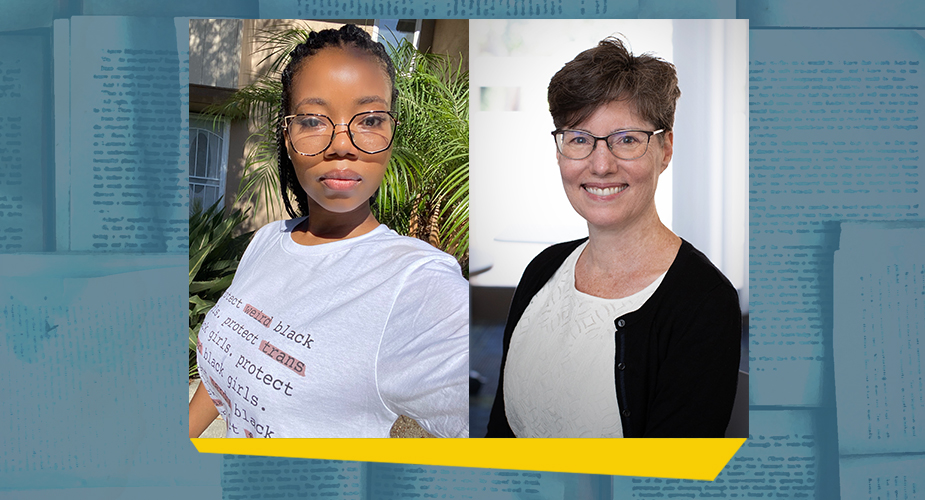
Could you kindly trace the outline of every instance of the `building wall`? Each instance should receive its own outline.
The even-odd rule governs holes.
[[[231,89],[237,88],[241,59],[241,38],[243,21],[232,19],[213,19],[209,20],[190,20],[190,84],[194,84]]]
[[[468,71],[469,63],[469,30],[468,25],[469,21],[465,19],[453,19],[449,20],[435,20],[433,43],[431,49],[432,52],[446,54],[457,63],[461,62],[463,69]]]

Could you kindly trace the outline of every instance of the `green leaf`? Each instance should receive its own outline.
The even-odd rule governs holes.
[[[227,289],[231,284],[234,277],[232,273],[219,278],[208,281],[195,281],[189,284],[189,289],[190,293],[198,293],[204,291],[221,289],[222,290]]]
[[[196,207],[190,217],[190,260],[189,283],[190,299],[189,321],[190,375],[197,373],[195,350],[199,331],[206,312],[214,305],[231,283],[239,261],[253,233],[249,232],[233,237],[234,229],[242,224],[247,218],[247,213],[236,209],[228,213],[216,203],[204,210]]]

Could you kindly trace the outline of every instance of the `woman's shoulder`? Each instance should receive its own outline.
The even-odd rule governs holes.
[[[278,220],[267,223],[255,231],[248,245],[245,255],[256,253],[261,253],[275,247],[277,242],[279,242],[284,234],[290,233],[292,229],[301,219],[291,219],[289,220]]]
[[[451,309],[463,308],[468,312],[468,282],[464,277],[459,263],[456,258],[420,239],[399,234],[383,225],[377,231],[376,237],[368,242],[376,246],[369,249],[375,254],[370,256],[370,262],[375,262],[379,270],[388,275],[402,277],[395,282],[400,284],[401,292],[398,297],[399,303],[410,304],[417,314],[421,314],[421,304],[438,305],[437,310],[431,311],[435,314],[444,314]]]
[[[374,237],[368,239],[366,243],[374,247],[374,251],[388,261],[403,266],[411,266],[415,267],[426,266],[449,267],[459,272],[459,263],[454,257],[426,242],[417,238],[402,235],[384,225],[380,225],[375,231]]]
[[[253,240],[260,240],[278,238],[283,234],[292,232],[293,230],[305,217],[300,217],[292,219],[285,219],[272,221],[264,225],[255,232]]]
[[[732,294],[732,296],[737,297],[736,289],[728,279],[710,260],[706,255],[687,241],[682,239],[682,243],[675,261],[670,267],[663,283],[666,287],[688,296],[714,294]]]
[[[254,232],[242,257],[239,268],[249,266],[253,255],[261,255],[275,246],[274,243],[279,241],[282,235],[288,232],[291,232],[291,228],[286,229],[291,220],[277,220],[266,224]]]

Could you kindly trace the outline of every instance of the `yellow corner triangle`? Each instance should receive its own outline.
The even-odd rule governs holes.
[[[198,452],[209,453],[415,464],[442,466],[542,471],[705,480],[714,480],[744,442],[746,438],[718,439],[271,439],[191,439]]]

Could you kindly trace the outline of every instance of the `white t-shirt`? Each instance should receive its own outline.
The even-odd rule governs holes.
[[[383,225],[359,237],[313,246],[303,246],[292,241],[291,231],[302,219],[272,222],[258,231],[242,258],[232,285],[207,315],[199,334],[198,361],[202,381],[227,424],[227,437],[388,437],[391,426],[400,413],[415,419],[428,431],[440,437],[468,437],[468,286],[455,259],[420,240],[402,236]]]
[[[515,328],[510,343],[504,374],[504,400],[507,419],[514,434],[521,438],[617,438],[624,437],[615,387],[615,348],[614,319],[638,309],[651,297],[664,277],[664,273],[644,289],[628,297],[617,299],[606,299],[579,292],[575,286],[575,268],[578,258],[586,246],[586,242],[573,251],[543,288],[533,297]]]

